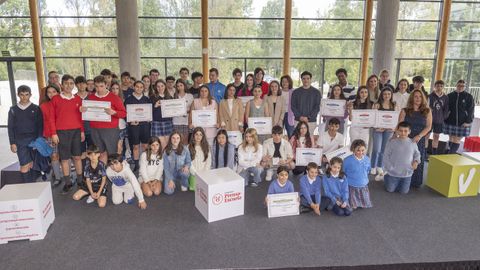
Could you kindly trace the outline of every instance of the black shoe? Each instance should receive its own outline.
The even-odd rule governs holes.
[[[73,184],[71,183],[65,183],[65,184],[62,190],[62,194],[68,194],[72,189],[73,188]]]
[[[301,205],[300,208],[300,213],[307,213],[313,211],[313,210],[312,208]]]

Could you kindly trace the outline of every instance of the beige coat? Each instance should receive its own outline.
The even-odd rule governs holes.
[[[219,110],[219,116],[218,123],[228,131],[239,131],[239,127],[243,128],[244,116],[244,112],[243,105],[240,99],[234,99],[233,102],[232,112],[231,114],[228,106],[228,102],[226,99],[222,99],[220,103]]]
[[[268,108],[268,112],[269,110],[271,117],[272,115],[272,126],[279,125],[279,126],[283,126],[283,121],[285,113],[284,102],[285,104],[284,98],[286,97],[282,96],[277,96],[276,105],[274,111],[272,96],[268,96],[266,97],[266,101]]]

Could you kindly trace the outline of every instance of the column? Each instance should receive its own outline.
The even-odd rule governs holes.
[[[208,0],[201,0],[201,18],[202,40],[202,69],[204,77],[204,83],[208,82],[209,74],[208,69],[209,71],[209,53],[208,40],[209,36],[208,27]]]
[[[43,100],[44,94],[42,90],[46,86],[46,82],[44,72],[43,56],[42,52],[41,39],[40,28],[39,23],[38,4],[37,0],[29,0],[29,5],[30,15],[32,30],[32,36],[33,40],[35,61],[36,73],[40,102]]]
[[[438,53],[436,63],[435,80],[439,80],[442,79],[446,55],[448,34],[449,22],[452,0],[444,0],[443,7],[441,23],[440,34],[438,48]]]
[[[378,74],[383,69],[388,69],[391,74],[394,61],[396,38],[400,0],[389,0],[387,1],[377,1],[377,12],[375,34],[373,66],[373,73]]]
[[[284,29],[284,38],[283,59],[283,75],[290,75],[290,54],[291,32],[292,10],[292,0],[285,0],[285,8]]]
[[[371,33],[372,20],[373,12],[373,0],[366,0],[365,6],[364,27],[363,32],[362,53],[361,74],[360,81],[360,85],[366,85],[366,81],[368,76],[368,71],[369,53]]]
[[[115,0],[116,17],[118,50],[119,54],[120,72],[128,71],[133,76],[140,80],[141,75],[140,56],[140,46],[139,33],[138,16],[137,1],[125,0]]]

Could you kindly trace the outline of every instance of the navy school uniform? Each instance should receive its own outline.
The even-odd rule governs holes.
[[[11,107],[8,114],[8,133],[10,145],[15,144],[17,147],[17,154],[19,161],[21,167],[33,161],[33,149],[27,145],[37,138],[42,136],[43,132],[43,117],[39,106],[32,103],[30,103],[26,108],[19,104]]]
[[[127,128],[129,141],[131,145],[137,145],[141,143],[143,144],[147,144],[151,134],[151,123],[146,121],[145,122],[141,122],[137,125],[133,125],[130,123],[128,123]],[[134,105],[135,104],[149,104],[151,107],[152,105],[151,99],[143,95],[139,98],[132,94],[125,99],[125,107],[130,104]]]

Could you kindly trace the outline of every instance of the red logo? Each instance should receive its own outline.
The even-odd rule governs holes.
[[[222,203],[223,201],[223,195],[219,193],[215,194],[212,198],[212,201],[214,205],[218,205]]]

